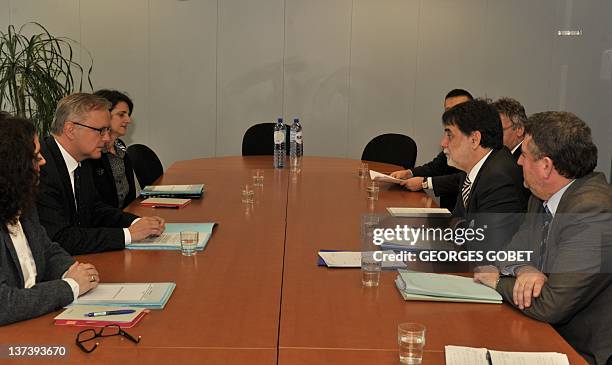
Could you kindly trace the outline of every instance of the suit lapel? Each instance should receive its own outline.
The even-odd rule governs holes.
[[[74,192],[73,194],[72,186],[66,164],[54,138],[51,136],[45,138],[48,150],[53,159],[57,169],[64,193],[71,198],[68,203],[69,203],[75,218],[76,218],[77,210],[76,211]]]
[[[9,234],[5,230],[0,230],[0,236],[3,243],[9,252],[13,260],[13,263],[19,275],[19,288],[23,288],[25,284],[24,283],[24,279],[23,274],[21,270],[21,266],[15,249],[12,241]]]
[[[498,150],[493,149],[491,153],[487,158],[481,167],[475,179],[472,183],[470,194],[468,198],[468,203],[466,208],[465,206],[466,213],[470,211],[469,207],[470,208],[473,204],[472,203],[473,198],[476,194],[476,190],[478,189],[478,183],[480,180],[483,173],[486,173],[487,166],[494,158],[498,151]],[[468,175],[466,172],[466,177]]]
[[[32,228],[32,223],[30,219],[26,217],[22,217],[20,221],[22,225],[23,231],[26,238],[33,258],[35,263],[37,273],[36,278],[36,282],[39,282],[39,278],[41,277],[42,271],[44,271],[44,262],[41,260],[44,260],[44,252],[41,251],[41,245],[36,244],[35,237],[30,236],[34,231]]]

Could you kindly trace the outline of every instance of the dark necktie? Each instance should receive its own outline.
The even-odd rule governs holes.
[[[74,171],[74,193],[75,201],[76,215],[77,225],[80,225],[80,211],[79,207],[80,203],[80,192],[79,194],[80,186],[80,164]]]
[[[461,194],[463,203],[466,210],[467,212],[467,206],[471,189],[471,186],[472,182],[470,180],[468,175],[466,175],[466,177],[462,187]]]
[[[546,259],[547,243],[550,225],[553,218],[552,214],[546,205],[544,207],[544,215],[541,234],[540,245],[540,254],[538,260],[538,270],[543,272]]]

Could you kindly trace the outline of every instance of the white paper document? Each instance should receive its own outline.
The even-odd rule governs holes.
[[[152,185],[154,186],[150,186],[150,190],[155,192],[162,191],[179,192],[186,191],[190,191],[198,188],[201,185]]]
[[[445,352],[446,365],[486,365],[490,364],[495,365],[569,365],[568,357],[565,354],[553,352],[512,352],[488,350],[485,348],[477,348],[458,346],[446,345]],[[486,358],[488,353],[490,361]]]
[[[324,260],[327,267],[334,268],[361,268],[361,260],[362,252],[343,251],[331,252],[320,251],[318,254]],[[382,268],[406,268],[406,263],[399,261],[390,261],[386,260],[382,262]],[[393,251],[381,251],[386,254],[393,254]]]
[[[383,182],[398,183],[398,184],[405,180],[392,177],[392,176],[388,175],[372,170],[370,170],[370,176],[371,180]]]
[[[390,214],[395,217],[447,217],[451,216],[451,212],[445,208],[419,208],[397,207],[388,207],[387,209]]]
[[[130,302],[143,300],[152,290],[153,284],[147,284],[100,284],[94,289],[78,298],[78,302],[82,302],[113,301]]]
[[[145,245],[166,246],[171,247],[176,246],[180,247],[180,232],[163,232],[160,236],[154,237],[150,237],[140,241],[133,242],[129,245]],[[198,239],[198,245],[202,245],[203,243],[207,241],[210,235],[208,232],[199,232]]]

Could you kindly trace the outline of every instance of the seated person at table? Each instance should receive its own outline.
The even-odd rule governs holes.
[[[94,266],[77,262],[56,243],[50,241],[38,220],[35,208],[35,197],[38,181],[39,167],[45,164],[45,160],[40,154],[40,145],[33,125],[29,121],[17,118],[10,118],[5,114],[0,116],[0,185],[0,268],[0,325],[16,322],[39,316],[71,303],[80,295],[98,286],[99,276]]]
[[[455,207],[456,197],[459,191],[459,187],[461,176],[459,170],[447,164],[446,155],[441,151],[433,160],[423,165],[415,167],[411,169],[392,172],[391,176],[402,179],[406,179],[401,185],[412,191],[418,191],[422,189],[432,189],[435,195],[440,197],[440,205],[451,210]],[[456,105],[473,99],[472,95],[467,91],[462,89],[453,89],[445,95],[444,104],[444,111],[448,110]]]
[[[597,149],[592,140],[590,128],[574,114],[566,112],[545,112],[532,115],[526,125],[526,134],[519,163],[523,169],[525,184],[532,192],[525,220],[511,242],[509,249],[534,251],[530,261],[498,263],[498,267],[486,266],[474,275],[474,280],[496,289],[508,303],[515,306],[527,316],[549,323],[591,364],[610,364],[612,360],[612,277],[610,264],[612,259],[612,188],[601,173],[593,173],[597,160]]]
[[[38,211],[41,223],[45,228],[49,237],[73,255],[122,249],[133,240],[141,240],[152,235],[160,235],[164,229],[164,220],[159,217],[147,217],[139,218],[132,214],[126,213],[101,201],[94,185],[90,164],[80,164],[84,159],[101,157],[101,151],[110,140],[110,102],[99,96],[83,93],[75,93],[64,98],[59,102],[51,129],[52,135],[41,141],[41,153],[48,163],[41,170],[40,193],[37,200]]]
[[[116,90],[99,90],[93,94],[103,97],[111,103],[110,111],[111,119],[110,125],[111,129],[110,136],[110,142],[105,146],[101,158],[84,160],[83,164],[90,164],[93,175],[93,179],[102,201],[109,205],[122,209],[128,206],[136,197],[134,174],[130,160],[126,153],[127,149],[125,143],[119,138],[124,136],[131,121],[131,116],[133,108],[133,101],[126,95]]]
[[[448,164],[462,170],[461,189],[453,212],[453,216],[463,219],[470,228],[486,228],[485,238],[478,250],[488,250],[502,247],[509,242],[521,223],[526,208],[527,198],[524,193],[522,173],[508,149],[502,145],[502,128],[499,113],[491,104],[483,100],[473,100],[455,106],[444,113],[442,117],[444,129],[444,134],[440,144],[447,156]]]

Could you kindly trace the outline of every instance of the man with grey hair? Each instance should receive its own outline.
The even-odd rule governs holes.
[[[40,192],[37,199],[37,205],[41,223],[45,228],[49,237],[73,255],[123,249],[126,244],[154,235],[160,235],[164,229],[164,220],[159,217],[146,217],[140,218],[103,203],[98,196],[88,163],[81,165],[81,161],[91,158],[96,159],[101,157],[101,151],[110,139],[110,102],[94,94],[76,93],[60,99],[51,130],[52,134],[41,143],[41,153],[48,163],[41,168],[40,181]]]
[[[498,263],[496,267],[486,266],[474,275],[474,279],[497,290],[509,304],[513,305],[530,317],[549,323],[591,364],[609,364],[612,359],[612,315],[610,311],[612,300],[612,276],[610,267],[612,239],[612,190],[602,173],[593,171],[597,163],[597,147],[593,144],[590,128],[574,114],[566,112],[545,112],[532,115],[525,125],[526,136],[518,163],[522,166],[525,186],[533,192],[528,204],[528,213],[519,230],[512,239],[508,250],[533,252],[530,260]]]
[[[525,135],[524,125],[527,119],[524,107],[517,100],[506,97],[502,97],[494,102],[493,105],[499,113],[502,125],[503,133],[503,143],[511,152],[517,161],[521,154],[521,145],[523,142]]]

